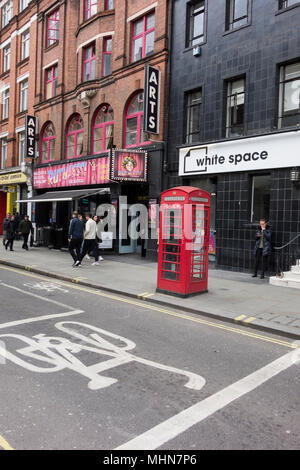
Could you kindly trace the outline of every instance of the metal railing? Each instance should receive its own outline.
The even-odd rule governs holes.
[[[293,265],[299,264],[300,256],[300,233],[293,237],[290,241],[284,245],[280,247],[274,247],[275,253],[275,258],[276,276],[283,277],[283,272],[289,271]]]

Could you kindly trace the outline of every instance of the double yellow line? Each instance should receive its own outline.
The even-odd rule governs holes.
[[[14,450],[4,438],[0,435],[0,448],[4,449],[5,450]]]

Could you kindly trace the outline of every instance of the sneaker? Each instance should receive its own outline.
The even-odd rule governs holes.
[[[90,260],[90,256],[88,254],[85,256],[87,260]]]
[[[99,259],[101,261],[105,260],[104,259],[104,258],[100,256]]]
[[[76,261],[74,266],[79,267],[77,266],[81,265],[81,262],[78,260]]]
[[[93,262],[92,265],[94,266],[95,265],[99,265],[99,262]]]

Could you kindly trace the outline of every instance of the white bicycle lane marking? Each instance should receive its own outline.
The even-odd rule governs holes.
[[[98,390],[113,385],[118,379],[102,376],[101,372],[132,362],[136,362],[151,367],[183,376],[187,379],[185,387],[195,390],[201,390],[206,382],[204,378],[197,374],[142,358],[130,353],[137,346],[134,342],[128,339],[97,327],[78,322],[65,321],[56,324],[55,328],[70,335],[71,339],[58,336],[47,336],[41,333],[30,338],[19,334],[1,334],[0,338],[5,344],[5,348],[0,344],[0,356],[32,372],[45,373],[51,373],[69,369],[90,379],[87,387],[92,390]],[[87,366],[75,355],[83,351],[97,353],[102,356],[108,356],[109,359]],[[12,338],[21,342],[27,346],[16,349],[15,353],[9,351],[9,341]],[[44,367],[26,361],[23,357],[45,363]],[[87,333],[84,334],[77,329],[83,328]],[[122,347],[116,345],[115,341],[123,343]],[[73,342],[74,338],[81,342]],[[107,341],[111,338],[115,343]]]

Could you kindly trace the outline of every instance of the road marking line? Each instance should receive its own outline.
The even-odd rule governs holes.
[[[0,447],[5,450],[14,450],[4,438],[0,435]]]
[[[243,314],[233,319],[236,321],[239,321],[244,319],[245,317],[246,319],[246,315]]]
[[[150,293],[148,294],[143,296],[143,299],[145,299],[154,295],[154,293]]]
[[[257,318],[255,317],[251,317],[247,318],[247,319],[242,322],[244,323],[249,323],[255,320]]]
[[[144,295],[148,293],[146,292],[144,292],[140,294],[139,293],[138,298],[140,298]]]
[[[256,339],[267,342],[294,349],[300,348],[300,346],[284,341],[254,333],[246,330],[242,330],[210,321],[197,318],[184,314],[160,308],[150,303],[143,303],[133,300],[120,297],[116,295],[109,294],[93,289],[75,285],[70,282],[69,283],[62,281],[57,281],[58,284],[64,286],[96,295],[129,304],[156,312],[160,312],[172,316],[208,326],[238,334]],[[11,271],[19,274],[25,276],[33,277],[39,279],[45,279],[46,276],[28,273],[19,269],[1,265],[0,269]],[[183,311],[184,307],[182,307]]]
[[[0,282],[0,286],[3,286],[17,291],[22,293],[39,299],[47,302],[53,303],[64,308],[66,308],[71,310],[74,308],[72,307],[67,305],[46,297],[44,297],[34,293],[18,288],[15,286],[10,285],[2,282],[1,280]]]
[[[71,316],[80,314],[85,312],[82,310],[73,310],[68,312],[57,314],[52,314],[36,317],[26,318],[26,319],[9,322],[1,324],[0,325],[0,329],[6,328],[14,326],[41,321],[63,317]]]
[[[284,371],[294,364],[292,359],[293,351],[272,362],[251,374],[183,411],[115,449],[116,450],[153,450],[158,448],[170,440],[175,438],[213,414],[227,406],[234,401],[254,390],[275,376]]]

